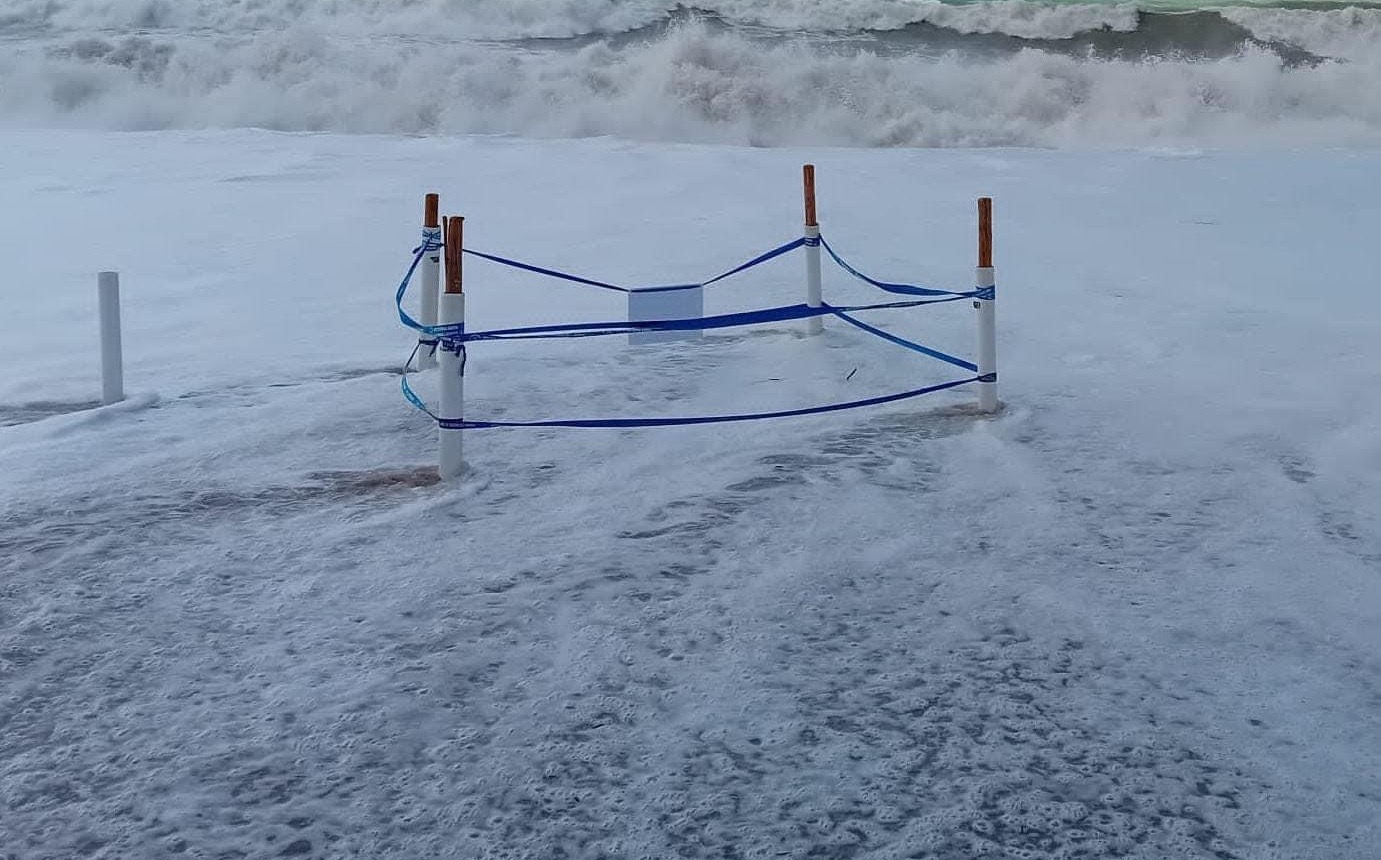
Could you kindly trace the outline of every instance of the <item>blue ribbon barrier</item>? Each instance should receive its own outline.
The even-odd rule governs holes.
[[[977,372],[977,365],[973,363],[905,339],[865,323],[850,316],[845,309],[832,309],[834,314],[849,323],[867,332],[904,348],[929,356],[970,371]]]
[[[963,293],[900,283],[890,283],[874,279],[862,273],[847,262],[831,247],[824,237],[819,237],[820,244],[840,268],[862,281],[884,291],[897,294],[919,296],[952,296],[956,298],[963,298],[972,297],[975,293],[971,291]]]
[[[797,239],[786,243],[721,274],[700,283],[634,288],[625,287],[557,270],[478,251],[463,248],[463,253],[468,254],[505,266],[561,280],[623,293],[640,292],[665,292],[701,288],[725,279],[796,249],[805,243],[805,239]]]
[[[604,289],[626,293],[631,291],[627,288],[567,273],[469,249],[463,249],[463,253],[469,254],[501,265],[553,278]]]
[[[814,415],[880,405],[913,398],[979,381],[977,376],[903,392],[864,399],[782,411],[708,416],[641,418],[592,419],[529,421],[478,421],[463,419],[448,419],[435,416],[441,429],[485,429],[505,427],[512,428],[628,429],[725,423]]]
[[[515,340],[622,335],[645,331],[690,331],[747,326],[817,317],[844,312],[851,313],[873,310],[905,308],[954,301],[968,296],[956,296],[937,299],[836,307],[825,304],[815,308],[802,304],[697,318],[642,321],[618,321],[559,324],[458,333],[454,339],[464,342],[492,340]]]
[[[407,313],[402,302],[423,255],[442,246],[431,234],[413,252],[413,259],[396,292],[395,302],[401,323],[438,342],[441,349],[459,353],[464,363],[466,342],[628,335],[640,331],[688,331],[750,326],[833,315],[874,336],[904,348],[976,373],[976,364],[890,333],[851,316],[864,311],[908,308],[972,298],[992,300],[996,291],[991,287],[960,292],[878,280],[864,274],[843,259],[822,237],[803,237],[782,244],[701,283],[637,288],[629,288],[466,248],[464,253],[502,265],[555,279],[622,293],[674,291],[707,287],[803,247],[820,245],[839,267],[852,276],[886,293],[914,297],[908,300],[846,306],[800,304],[689,319],[571,323],[465,332],[464,323],[424,325]],[[888,395],[790,410],[710,416],[519,421],[492,421],[444,418],[435,414],[410,386],[407,377],[418,350],[416,346],[404,366],[402,393],[410,403],[436,420],[442,429],[535,428],[642,428],[737,422],[814,415],[891,403],[990,379],[976,376]]]
[[[428,326],[421,323],[407,313],[403,306],[403,300],[413,277],[425,254],[442,248],[441,241],[429,232],[425,237],[423,243],[412,250],[413,258],[396,292],[395,303],[402,324],[431,337],[436,337],[440,326]]]

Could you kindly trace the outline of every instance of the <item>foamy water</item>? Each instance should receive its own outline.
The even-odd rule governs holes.
[[[1197,12],[1170,4],[1045,4],[1007,0],[956,5],[924,0],[705,0],[694,13],[662,0],[422,0],[415,2],[80,0],[22,0],[0,16],[0,122],[11,125],[159,128],[239,127],[401,133],[498,133],[556,137],[614,135],[639,139],[772,145],[825,144],[870,146],[1251,144],[1286,145],[1375,144],[1381,135],[1381,8],[1282,9],[1252,5]]]

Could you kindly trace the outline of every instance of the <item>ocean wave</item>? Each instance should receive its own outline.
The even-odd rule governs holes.
[[[11,0],[0,14],[0,38],[54,37],[82,33],[103,36],[119,33],[153,36],[182,33],[236,36],[292,30],[308,30],[333,37],[387,37],[425,40],[555,40],[630,34],[702,15],[731,27],[756,27],[783,33],[878,35],[926,24],[960,34],[993,34],[1028,40],[1064,40],[1091,33],[1133,33],[1150,17],[1157,20],[1195,10],[1220,10],[1221,19],[1199,19],[1181,32],[1233,22],[1261,38],[1332,56],[1356,56],[1381,44],[1381,10],[1374,3],[1338,9],[1283,9],[1249,1],[1239,5],[1219,0],[1139,0],[1135,2],[1033,2],[1029,0],[982,0],[978,2],[943,2],[939,0],[699,0],[691,4],[664,0],[230,0]]]
[[[1138,12],[1134,3],[1041,3],[1024,0],[989,0],[973,3],[946,3],[939,0],[833,0],[826,2],[807,2],[803,0],[703,0],[695,5],[697,10],[713,15],[729,23],[750,24],[787,31],[843,33],[882,32],[902,29],[917,24],[929,24],[966,34],[998,34],[1029,39],[1061,39],[1092,30],[1132,31],[1138,26]]]
[[[246,38],[217,35],[101,37],[35,42],[0,56],[0,122],[140,129],[252,126],[288,130],[413,133],[495,133],[553,137],[611,135],[640,139],[768,145],[820,144],[853,146],[1290,145],[1381,143],[1381,64],[1375,59],[1291,65],[1273,51],[1252,46],[1218,59],[1098,59],[1027,49],[1001,54],[884,54],[801,39],[766,41],[702,22],[687,22],[652,38],[555,50],[480,43],[332,37],[304,25]]]
[[[676,6],[655,0],[9,0],[16,5],[0,16],[0,29],[25,33],[99,30],[211,32],[228,35],[306,27],[334,35],[414,35],[421,37],[496,39],[559,38],[623,32],[647,26],[665,18]]]
[[[1296,46],[1319,56],[1367,61],[1381,53],[1381,9],[1357,7],[1337,9],[1291,9],[1248,7],[1223,8],[1219,13],[1227,20],[1245,28],[1257,38]]]
[[[557,39],[625,33],[673,21],[690,13],[701,13],[734,25],[750,25],[785,31],[835,33],[887,32],[923,22],[965,33],[994,33],[1033,39],[1058,39],[1093,30],[1131,31],[1137,27],[1138,9],[1195,8],[1161,0],[1072,3],[1019,0],[949,3],[938,0],[700,0],[690,4],[668,0],[314,0],[11,0],[0,14],[0,34],[91,31],[148,32],[173,30],[238,34],[305,27],[334,35],[386,35],[452,39]]]

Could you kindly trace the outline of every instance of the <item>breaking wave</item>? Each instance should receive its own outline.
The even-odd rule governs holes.
[[[1262,144],[1271,145],[1374,144],[1381,135],[1381,9],[1370,7],[1279,8],[1248,5],[1211,10],[1166,4],[1044,4],[1013,0],[952,4],[923,0],[706,0],[693,9],[651,0],[18,0],[0,20],[0,123],[142,129],[252,126],[288,130],[414,133],[500,133],[546,136],[614,135],[643,139],[779,145],[825,144],[857,146]]]

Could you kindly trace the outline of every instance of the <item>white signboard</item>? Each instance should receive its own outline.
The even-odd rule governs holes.
[[[679,319],[698,319],[704,316],[704,288],[697,286],[672,290],[649,289],[633,291],[628,294],[628,321],[645,321]],[[699,330],[678,330],[674,331],[642,331],[629,334],[629,343],[635,345],[699,339],[703,333]]]

